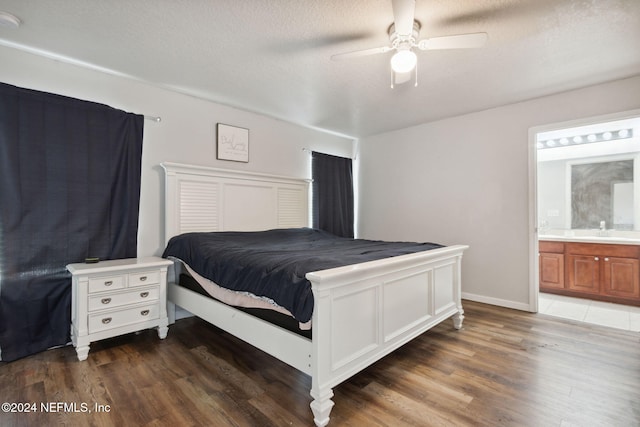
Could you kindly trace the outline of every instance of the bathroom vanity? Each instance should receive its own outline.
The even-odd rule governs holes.
[[[539,241],[539,269],[540,291],[551,293],[640,306],[640,242],[635,242],[631,239],[575,238],[565,238],[559,237]]]

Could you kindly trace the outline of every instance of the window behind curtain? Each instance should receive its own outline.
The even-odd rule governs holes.
[[[143,127],[143,116],[123,112],[104,105],[16,87],[0,83],[0,348],[2,360],[9,361],[69,342],[71,279],[64,266],[93,256],[102,259],[136,257]]]
[[[352,163],[351,159],[316,152],[312,152],[312,176],[313,182],[312,186],[313,198],[313,227],[324,230],[336,235],[344,237],[354,237],[354,201]]]

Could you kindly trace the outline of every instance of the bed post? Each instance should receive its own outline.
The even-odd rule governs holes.
[[[464,311],[461,305],[458,308],[458,312],[452,317],[454,328],[458,330],[462,328],[462,324],[464,319]]]
[[[314,399],[310,405],[314,416],[314,422],[316,426],[321,427],[326,426],[329,422],[329,415],[334,404],[334,403],[331,399],[333,396],[333,392],[331,388],[325,391],[327,393],[323,396],[314,396],[314,392],[315,388],[312,388],[311,395]]]
[[[173,264],[169,266],[168,270],[167,279],[167,289],[169,286],[169,284],[175,284],[179,283],[179,278],[181,271],[181,264],[174,260]],[[171,301],[167,297],[167,313],[169,326],[170,325],[174,324],[176,319],[176,305]]]
[[[321,427],[326,426],[329,422],[329,415],[335,403],[331,400],[334,395],[329,381],[331,376],[331,348],[330,325],[331,324],[330,291],[326,289],[321,290],[319,285],[311,280],[314,297],[314,308],[312,320],[313,328],[312,351],[312,387],[310,393],[314,400],[310,404],[313,413],[316,426]]]
[[[456,260],[454,274],[454,300],[457,306],[458,312],[452,316],[452,319],[454,328],[458,330],[462,328],[462,324],[464,319],[464,311],[462,306],[461,297],[461,278],[462,252],[460,255],[456,256]]]

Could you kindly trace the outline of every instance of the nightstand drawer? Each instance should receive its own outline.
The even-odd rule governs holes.
[[[159,318],[159,304],[150,304],[118,311],[89,315],[89,333],[95,333],[100,331],[137,323],[144,322]]]
[[[155,301],[159,299],[159,286],[149,288],[143,288],[134,291],[124,292],[102,295],[90,296],[88,303],[88,311],[93,311],[106,309],[126,305]]]
[[[125,283],[124,276],[108,276],[110,277],[89,278],[88,292],[91,293],[100,292],[117,289],[121,289],[125,287]]]
[[[136,286],[156,284],[160,282],[160,273],[157,271],[148,271],[146,272],[132,273],[128,275],[128,282],[129,286]]]

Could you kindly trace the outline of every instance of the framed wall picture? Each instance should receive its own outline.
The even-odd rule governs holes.
[[[217,126],[217,159],[222,160],[226,160],[242,162],[249,162],[249,130],[244,128],[218,123]]]

